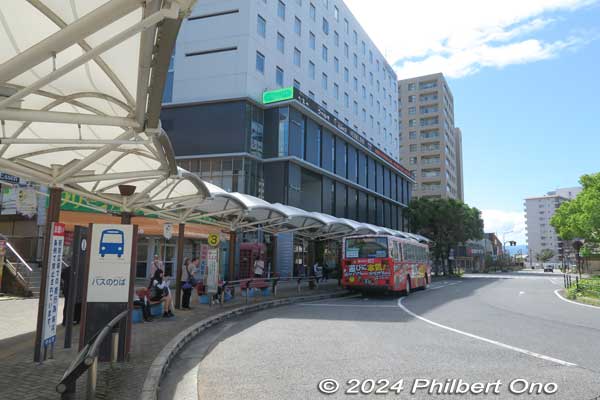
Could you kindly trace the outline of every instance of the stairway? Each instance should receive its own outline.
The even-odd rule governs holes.
[[[31,267],[33,271],[32,271],[29,282],[29,288],[31,291],[34,298],[38,298],[40,294],[41,278],[41,268],[39,268],[37,264],[30,264]]]

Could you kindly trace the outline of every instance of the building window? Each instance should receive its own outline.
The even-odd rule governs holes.
[[[358,104],[355,100],[353,103],[353,111],[354,115],[358,115]]]
[[[339,100],[339,85],[336,83],[334,83],[333,90],[335,99],[338,100]]]
[[[309,14],[311,19],[314,21],[316,20],[316,8],[314,4],[312,3],[310,3],[309,10]]]
[[[347,84],[349,81],[349,72],[348,68],[345,67],[344,70],[344,79]]]
[[[280,0],[278,2],[277,11],[277,15],[283,20],[285,20],[286,6],[284,2]]]
[[[337,47],[339,47],[339,43],[340,43],[339,39],[339,35],[337,31],[334,31],[334,45]]]
[[[309,77],[314,80],[315,78],[315,64],[311,61],[309,61]]]
[[[315,35],[311,32],[309,32],[309,47],[314,50],[316,49],[316,39]]]
[[[416,107],[409,107],[408,110],[408,114],[411,115],[416,115]]]
[[[256,52],[256,70],[261,73],[264,74],[265,66],[265,57],[262,53],[258,52]]]
[[[349,108],[349,97],[348,93],[345,92],[344,95],[344,104],[346,108]]]
[[[409,83],[407,89],[408,91],[412,91],[416,90],[416,83]]]
[[[355,76],[353,79],[353,87],[355,92],[359,91],[358,90],[358,80]]]
[[[294,79],[293,86],[296,88],[300,90],[301,88],[301,83],[299,81],[295,80]]]
[[[285,38],[282,34],[278,32],[277,35],[277,49],[283,54],[285,51]]]
[[[322,57],[323,61],[328,62],[328,49],[324,44],[322,47]]]
[[[344,43],[344,54],[346,58],[349,58],[349,45],[346,43]]]
[[[336,73],[339,73],[339,59],[336,57],[334,57],[334,68]]]
[[[284,83],[284,71],[280,67],[276,67],[276,83],[279,87],[283,87]]]
[[[408,97],[408,102],[411,103],[415,103],[416,101],[416,95],[411,95],[409,96]]]
[[[299,50],[300,49],[294,48],[294,53],[293,60],[295,65],[299,67],[301,67],[301,51]]]
[[[266,21],[262,16],[258,15],[257,18],[257,31],[258,35],[264,38],[266,37]]]
[[[299,36],[301,36],[302,26],[302,21],[297,17],[295,17],[294,26],[294,32]]]
[[[328,88],[328,77],[324,72],[322,75],[322,86],[323,90],[327,90]]]
[[[327,20],[328,19],[323,18],[322,23],[323,34],[328,35],[329,33],[329,24]]]
[[[417,136],[417,135],[416,131],[410,131],[409,134],[409,139],[412,140],[416,140]]]
[[[334,6],[334,16],[335,20],[339,22],[339,10],[337,6]]]
[[[344,23],[346,34],[349,34],[350,29],[349,28],[349,21],[346,19],[344,19]]]
[[[313,100],[314,102],[315,98],[315,94],[311,91],[309,91],[309,98]]]

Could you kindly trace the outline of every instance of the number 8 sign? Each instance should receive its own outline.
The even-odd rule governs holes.
[[[213,247],[214,247],[218,246],[220,241],[219,236],[220,235],[214,234],[210,234],[208,237],[208,244]]]

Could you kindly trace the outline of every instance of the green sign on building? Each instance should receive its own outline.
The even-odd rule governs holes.
[[[263,104],[267,104],[272,103],[288,100],[294,99],[294,86],[288,87],[271,91],[263,92]]]

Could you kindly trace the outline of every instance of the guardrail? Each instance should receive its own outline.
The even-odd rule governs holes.
[[[224,304],[224,300],[225,292],[229,289],[232,296],[235,296],[235,289],[239,287],[241,294],[245,299],[247,304],[249,300],[249,296],[248,289],[257,288],[256,284],[267,283],[267,287],[271,288],[273,297],[277,297],[277,291],[279,283],[286,282],[296,282],[297,293],[301,293],[301,286],[303,282],[313,283],[317,289],[322,278],[321,279],[314,276],[297,276],[295,277],[291,277],[253,278],[249,278],[232,281],[224,281],[219,287],[219,301],[221,305]]]
[[[59,382],[56,387],[56,391],[61,394],[61,399],[66,400],[72,400],[75,398],[76,386],[76,381],[84,372],[88,371],[86,397],[89,400],[95,399],[97,376],[98,354],[100,347],[109,334],[112,333],[111,342],[111,363],[116,361],[118,354],[119,343],[120,339],[118,329],[119,323],[129,314],[127,309],[114,318],[103,328],[95,334],[92,338],[77,355],[68,368]]]

